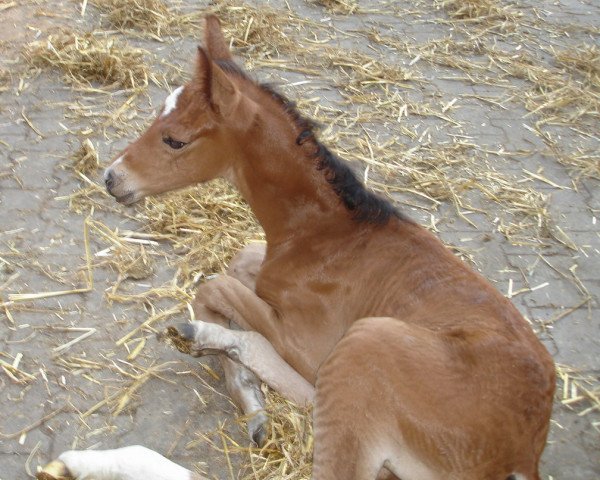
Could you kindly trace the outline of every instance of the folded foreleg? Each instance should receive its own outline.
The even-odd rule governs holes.
[[[223,367],[227,389],[233,400],[247,418],[248,435],[259,446],[263,446],[267,440],[268,424],[268,417],[264,409],[265,403],[260,381],[256,375],[239,363],[231,360],[225,355],[220,355],[219,359]],[[242,249],[232,260],[227,272],[229,276],[236,279],[249,290],[254,291],[257,276],[265,255],[265,244],[253,242]],[[236,328],[238,326],[231,319],[207,307],[206,303],[207,299],[205,288],[201,288],[192,305],[197,318],[226,327]]]
[[[194,356],[223,353],[233,360],[240,363],[256,374],[265,383],[288,399],[300,405],[311,404],[314,396],[314,387],[298,373],[280,356],[269,342],[263,336],[256,332],[231,330],[215,324],[199,321],[186,324],[181,324],[176,327],[170,327],[168,334],[173,339],[176,346]]]

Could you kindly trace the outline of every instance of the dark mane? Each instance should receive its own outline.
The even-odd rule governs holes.
[[[387,223],[391,217],[407,220],[388,200],[367,189],[354,173],[347,163],[338,158],[319,142],[314,132],[315,122],[302,116],[298,111],[294,102],[290,101],[271,86],[259,83],[259,87],[281,105],[300,131],[296,141],[299,146],[309,142],[315,146],[314,157],[317,161],[317,168],[324,171],[327,180],[348,210],[352,212],[353,217],[356,221],[382,225]],[[225,72],[247,79],[247,75],[232,61],[221,60],[216,62]]]

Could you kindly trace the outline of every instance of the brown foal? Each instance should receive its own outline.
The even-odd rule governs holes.
[[[234,184],[251,206],[266,233],[267,246],[251,244],[234,259],[228,273],[201,285],[195,303],[197,318],[204,320],[176,327],[181,337],[192,341],[194,355],[217,352],[227,356],[226,367],[257,391],[252,375],[238,366],[242,364],[274,388],[298,402],[314,402],[314,480],[396,478],[403,480],[476,480],[539,479],[538,466],[548,430],[555,381],[553,361],[516,308],[477,273],[454,256],[437,238],[395,210],[388,202],[367,191],[346,166],[317,141],[309,125],[283,97],[251,80],[233,61],[216,17],[208,17],[193,79],[170,95],[157,119],[139,139],[126,148],[105,174],[107,188],[120,202],[130,204],[144,197],[223,176]],[[260,408],[260,394],[246,411]],[[233,321],[244,331],[227,329]]]

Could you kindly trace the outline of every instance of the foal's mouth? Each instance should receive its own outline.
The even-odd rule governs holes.
[[[130,205],[134,204],[138,200],[135,195],[135,192],[130,192],[126,194],[121,196],[117,196],[112,193],[109,191],[110,194],[114,196],[115,200],[119,203],[125,205]]]

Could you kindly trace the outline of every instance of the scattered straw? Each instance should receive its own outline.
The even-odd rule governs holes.
[[[600,412],[600,384],[597,377],[592,374],[586,374],[566,365],[558,364],[556,366],[557,374],[562,384],[557,390],[557,394],[560,398],[562,405],[577,412],[578,416],[584,416],[592,412]]]
[[[585,81],[599,89],[600,87],[600,47],[584,43],[567,50],[562,50],[556,53],[555,57],[558,63],[563,65],[572,72],[577,71],[581,73],[584,77]]]
[[[535,82],[535,91],[529,95],[528,107],[534,112],[548,116],[547,123],[554,123],[573,122],[578,119],[592,118],[596,120],[600,119],[600,49],[595,45],[581,44],[572,49],[559,51],[555,55],[555,61],[562,70],[551,70],[529,67],[528,77]]]
[[[484,21],[488,22],[495,21],[514,21],[519,16],[515,11],[513,7],[504,4],[499,0],[436,0],[436,3],[447,11],[450,17],[455,20],[468,21]]]
[[[72,158],[73,160],[73,169],[78,172],[80,172],[85,175],[95,172],[99,166],[99,159],[98,154],[91,140],[85,139],[82,143],[81,147],[74,154]]]
[[[162,35],[176,34],[180,35],[198,28],[202,15],[201,11],[197,11],[191,14],[185,14],[170,6],[165,1],[159,0],[93,0],[89,2],[106,15],[111,26],[126,30],[134,30],[143,35],[148,35],[156,40],[162,41]]]
[[[272,57],[284,52],[293,52],[298,51],[299,44],[295,34],[304,22],[298,17],[289,11],[278,10],[266,5],[256,7],[239,0],[215,0],[210,10],[219,16],[222,23],[225,36],[231,40],[231,45],[241,51],[254,57],[259,56]]]
[[[333,13],[350,14],[355,13],[358,9],[358,0],[313,0],[313,2],[319,5],[323,6],[329,11]]]
[[[571,169],[574,173],[575,179],[590,178],[600,180],[600,154],[597,149],[591,150],[585,150],[580,147],[574,151],[569,153],[559,152],[556,155],[557,160]]]
[[[205,433],[198,432],[199,439],[188,444],[188,448],[200,443],[207,443],[214,449],[224,454],[230,466],[232,456],[241,456],[245,464],[237,477],[230,471],[232,478],[238,478],[245,480],[306,480],[311,477],[312,467],[313,438],[312,423],[312,408],[301,408],[290,402],[268,388],[264,386],[263,391],[266,401],[266,411],[269,417],[269,428],[266,444],[260,449],[246,447],[239,444],[226,433],[222,426],[214,432]]]
[[[10,72],[6,69],[0,68],[0,92],[2,92],[6,91],[10,88],[11,80]]]
[[[340,49],[324,48],[321,57],[325,67],[340,69],[343,74],[342,78],[338,83],[338,87],[353,93],[364,93],[365,88],[376,85],[382,86],[391,85],[408,87],[408,82],[419,78],[414,69],[388,64],[372,55],[363,54],[355,51]]]
[[[251,451],[250,456],[250,463],[246,466],[247,473],[242,478],[246,480],[277,480],[281,479],[296,480],[302,480],[311,478],[312,464],[313,436],[312,427],[312,414],[311,409],[298,407],[265,387],[266,399],[266,409],[270,420],[269,424],[270,430],[266,445],[259,451]]]
[[[27,60],[36,67],[50,67],[60,70],[64,73],[66,81],[78,87],[89,88],[98,84],[102,87],[132,89],[147,88],[149,80],[153,80],[144,61],[145,50],[131,47],[111,37],[98,37],[90,33],[81,35],[73,32],[49,36],[44,40],[34,42],[26,46],[24,53]]]
[[[31,293],[13,294],[9,294],[9,300],[12,302],[22,302],[74,294],[88,293],[93,290],[94,284],[89,241],[88,225],[89,219],[84,220],[83,234],[84,238],[84,246],[86,258],[86,268],[87,272],[86,279],[87,286],[82,288],[65,290]]]
[[[263,235],[249,207],[231,186],[221,180],[177,192],[158,198],[148,198],[143,209],[139,211],[137,218],[144,223],[144,232],[170,242],[182,258],[178,264],[181,278],[186,286],[198,274],[208,275],[223,271],[232,256],[246,244],[254,239],[262,239]]]

